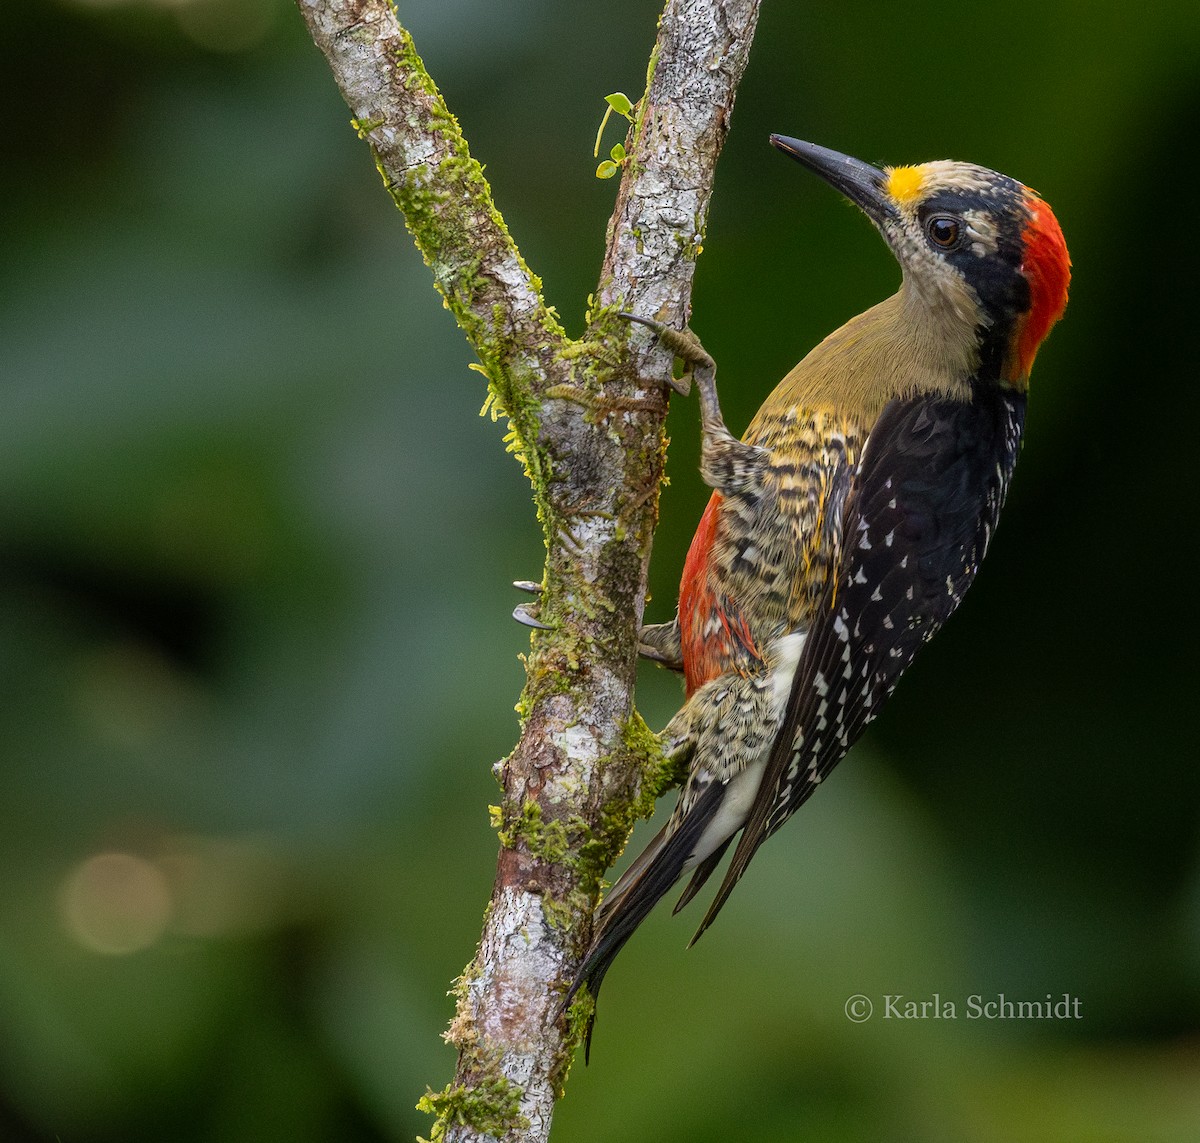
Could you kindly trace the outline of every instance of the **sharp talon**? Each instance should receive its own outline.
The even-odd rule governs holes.
[[[542,586],[539,582],[524,580],[514,580],[511,585],[518,590],[531,594],[538,595],[542,593]]]
[[[512,614],[514,620],[523,625],[540,630],[552,630],[553,628],[537,619],[531,609],[535,608],[537,604],[521,604],[516,607]]]
[[[644,318],[629,312],[619,310],[617,316],[633,323],[642,325],[652,330],[659,335],[667,327],[660,323],[651,319]]]

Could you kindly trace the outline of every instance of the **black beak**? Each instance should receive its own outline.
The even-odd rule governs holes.
[[[884,188],[886,177],[883,171],[858,159],[815,144],[775,134],[770,135],[772,145],[821,177],[864,211],[877,226],[895,217],[895,210]]]

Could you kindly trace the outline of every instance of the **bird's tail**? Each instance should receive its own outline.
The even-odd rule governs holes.
[[[636,929],[687,868],[702,834],[719,807],[726,788],[722,782],[712,782],[678,825],[672,821],[656,836],[607,894],[596,914],[596,930],[591,944],[562,1004],[563,1011],[568,1007],[581,987],[586,984],[595,999],[605,975],[617,955]],[[589,1057],[595,1013],[594,1008],[585,1033],[585,1063]]]

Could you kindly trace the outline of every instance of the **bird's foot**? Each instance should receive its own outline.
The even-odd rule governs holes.
[[[689,326],[678,330],[659,322],[622,311],[619,316],[653,331],[659,339],[687,367],[682,377],[670,379],[671,387],[682,395],[687,395],[694,380],[700,396],[703,427],[706,432],[725,431],[718,400],[715,382],[716,363]]]
[[[639,631],[638,656],[658,663],[674,671],[683,671],[683,666],[678,623],[677,619],[670,623],[645,625]],[[539,609],[542,585],[534,581],[517,580],[512,582],[514,588],[538,597],[534,601],[518,605],[512,613],[514,620],[523,625],[540,630],[554,629],[540,620]]]
[[[644,625],[639,631],[638,653],[640,657],[660,664],[671,670],[679,672],[684,670],[678,617],[669,623]]]

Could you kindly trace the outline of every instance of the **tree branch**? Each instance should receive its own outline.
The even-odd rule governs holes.
[[[547,557],[539,616],[551,629],[534,634],[522,704],[522,738],[503,768],[504,802],[495,810],[501,843],[495,884],[476,957],[459,982],[457,1012],[446,1037],[460,1052],[454,1083],[421,1101],[436,1117],[433,1139],[545,1141],[589,1000],[578,999],[564,1021],[557,1008],[583,952],[602,876],[666,782],[658,747],[633,708],[636,648],[662,470],[670,354],[642,330],[633,336],[615,312],[622,308],[681,327],[689,311],[694,264],[703,240],[713,176],[757,19],[759,0],[668,0],[649,67],[646,93],[636,109],[599,284],[583,339],[568,340],[505,228],[481,170],[387,0],[297,0],[385,180],[452,313],[478,355],[495,405],[511,422],[510,445],[527,467],[546,541]]]

